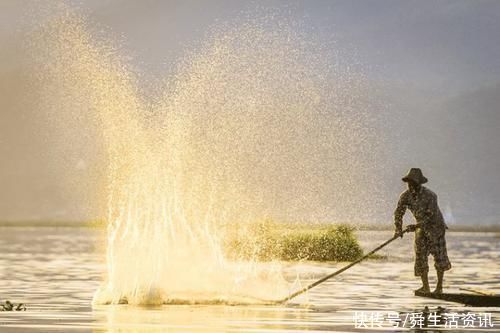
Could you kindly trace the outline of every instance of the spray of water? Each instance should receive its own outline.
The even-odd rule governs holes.
[[[288,286],[277,263],[237,262],[227,260],[222,245],[235,222],[243,222],[266,216],[287,218],[314,211],[323,217],[345,211],[350,207],[342,197],[342,192],[363,181],[363,175],[356,171],[371,162],[368,153],[360,160],[360,150],[370,150],[360,142],[367,142],[363,108],[363,78],[338,64],[330,50],[312,41],[295,25],[280,19],[249,19],[220,26],[212,31],[205,42],[180,61],[175,75],[166,78],[154,101],[140,93],[137,75],[112,43],[96,39],[82,17],[69,13],[47,23],[33,38],[43,91],[40,106],[55,121],[64,122],[69,117],[84,118],[97,127],[96,141],[104,145],[106,152],[107,187],[105,192],[108,214],[107,275],[93,302],[98,304],[107,303],[156,304],[181,301],[247,301],[251,298],[279,299],[288,293]],[[333,184],[335,188],[327,199],[324,188]],[[336,202],[335,210],[324,204],[326,199]]]

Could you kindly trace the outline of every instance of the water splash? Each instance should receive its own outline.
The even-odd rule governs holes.
[[[108,217],[107,278],[95,296],[94,304],[110,303],[155,304],[190,301],[229,302],[281,298],[289,292],[278,263],[234,262],[227,260],[222,245],[234,222],[248,221],[265,216],[288,217],[314,211],[324,215],[326,197],[317,196],[328,186],[336,185],[327,200],[336,200],[336,215],[352,208],[342,193],[363,181],[364,174],[358,171],[371,163],[366,125],[363,78],[334,62],[330,51],[313,41],[297,26],[286,20],[248,19],[241,22],[221,25],[210,33],[205,43],[180,61],[176,74],[168,78],[154,102],[144,97],[139,88],[138,78],[112,42],[94,38],[84,18],[70,12],[44,25],[33,39],[43,90],[40,107],[55,120],[64,124],[68,117],[85,118],[99,129],[96,139],[106,147],[108,185],[106,191]],[[334,171],[325,176],[324,170]]]

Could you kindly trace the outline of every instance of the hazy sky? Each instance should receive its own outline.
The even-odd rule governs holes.
[[[335,42],[346,58],[345,62],[360,68],[383,99],[385,123],[379,125],[388,142],[384,177],[381,182],[388,203],[374,220],[389,220],[392,213],[391,203],[402,189],[400,178],[409,166],[421,166],[432,181],[429,186],[437,191],[449,219],[463,223],[500,223],[500,213],[496,210],[500,203],[500,97],[500,1],[400,1],[394,0],[364,1],[172,1],[92,0],[88,1],[65,1],[72,7],[88,16],[97,30],[121,40],[120,45],[143,76],[144,83],[160,79],[173,71],[174,65],[185,52],[197,47],[211,28],[245,13],[277,12],[301,23],[301,27],[326,43]],[[0,169],[0,219],[77,219],[93,217],[87,210],[84,197],[76,193],[68,195],[67,184],[62,184],[57,169],[48,160],[52,158],[39,138],[44,132],[37,121],[44,116],[34,108],[23,104],[23,92],[15,87],[23,87],[22,65],[18,60],[24,42],[22,33],[38,28],[47,18],[57,14],[45,1],[0,1],[0,151],[2,162]],[[85,177],[86,161],[81,161],[70,175]]]
[[[202,40],[208,28],[242,13],[257,8],[272,8],[304,22],[305,26],[324,38],[337,41],[342,47],[349,48],[367,67],[388,79],[398,82],[410,82],[420,88],[438,88],[444,91],[459,89],[471,89],[497,82],[500,72],[500,44],[497,39],[500,26],[500,3],[496,1],[402,1],[393,0],[373,1],[216,1],[203,2],[195,1],[168,1],[90,0],[84,1],[65,1],[88,15],[105,29],[123,37],[124,45],[144,69],[152,71],[168,68],[168,63],[174,61],[186,49]],[[50,7],[43,1],[7,1],[0,3],[0,36],[3,46],[15,41],[15,32],[27,27],[34,28],[41,22],[37,17],[50,16]]]

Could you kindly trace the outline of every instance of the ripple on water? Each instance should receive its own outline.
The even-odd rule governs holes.
[[[3,331],[22,332],[24,328],[65,332],[69,329],[93,330],[99,332],[131,332],[147,330],[194,331],[276,331],[306,331],[348,330],[353,327],[352,318],[354,311],[396,311],[401,313],[422,310],[428,305],[432,310],[441,305],[450,311],[492,312],[495,319],[500,321],[500,308],[472,308],[453,303],[443,302],[413,296],[413,290],[419,287],[419,282],[413,275],[412,253],[413,249],[410,238],[385,248],[386,253],[397,250],[406,260],[394,259],[362,263],[319,286],[285,306],[260,306],[168,305],[150,308],[139,308],[131,306],[104,306],[92,308],[90,304],[94,293],[97,289],[103,272],[102,253],[97,252],[91,244],[99,242],[104,236],[101,230],[70,228],[63,230],[48,228],[35,229],[13,228],[2,228],[0,235],[0,253],[4,254],[0,260],[0,294],[3,299],[27,303],[28,311],[20,313],[2,313]],[[474,234],[474,241],[470,240],[467,234],[448,233],[448,242],[453,268],[445,277],[445,289],[458,291],[458,287],[471,287],[500,293],[498,257],[500,253],[499,241],[488,234]],[[292,281],[299,275],[304,285],[340,267],[341,263],[289,263],[284,266],[287,278]],[[55,236],[68,247],[77,242],[87,243],[78,254],[58,253],[51,248],[45,255],[39,248],[48,249]],[[374,248],[391,234],[382,232],[361,242],[365,250]],[[472,244],[481,244],[472,258],[467,254],[473,252]],[[13,237],[19,243],[14,247],[8,245]],[[430,271],[431,284],[435,283],[434,271]],[[487,250],[482,246],[489,243]],[[50,241],[44,235],[51,236]],[[40,244],[34,245],[35,239]]]

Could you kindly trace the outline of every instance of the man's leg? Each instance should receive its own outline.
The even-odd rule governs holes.
[[[414,270],[415,276],[420,276],[422,281],[422,287],[416,290],[416,292],[422,292],[429,293],[430,289],[428,279],[428,269],[429,271],[428,262],[428,257],[429,253],[427,248],[425,236],[418,228],[415,234],[415,263]]]
[[[417,291],[426,292],[430,292],[430,288],[428,280],[428,272],[422,272],[421,277],[422,283],[422,287]]]
[[[444,234],[439,237],[433,245],[432,252],[434,258],[438,281],[434,293],[442,293],[443,287],[444,271],[451,269],[451,264],[447,254],[446,243],[445,239]]]
[[[436,288],[433,293],[437,293],[440,294],[442,293],[443,285],[444,271],[440,270],[437,270],[437,275],[438,279],[437,283]]]

